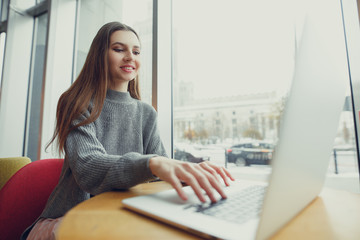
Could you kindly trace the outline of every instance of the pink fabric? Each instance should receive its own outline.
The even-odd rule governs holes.
[[[63,217],[62,217],[55,219],[43,218],[38,221],[33,228],[29,234],[29,235],[26,240],[55,240],[56,238],[56,232]]]

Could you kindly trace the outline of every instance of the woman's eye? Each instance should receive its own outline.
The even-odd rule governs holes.
[[[140,51],[134,51],[133,54],[136,55],[140,55]]]
[[[123,52],[125,50],[122,49],[117,48],[113,49],[115,52]]]

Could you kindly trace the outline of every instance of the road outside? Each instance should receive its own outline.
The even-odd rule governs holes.
[[[350,191],[351,192],[360,193],[360,188],[359,173],[356,156],[356,151],[338,151],[336,154],[336,159],[337,165],[335,163],[333,154],[330,158],[329,165],[327,173],[327,177],[325,183],[325,187],[334,188],[334,189]],[[267,165],[253,165],[246,167],[239,167],[232,163],[228,163],[227,167],[230,171],[236,178],[250,180],[254,180],[267,181],[268,178],[271,172],[271,167]],[[219,165],[225,165],[225,157],[224,150],[219,149],[215,149],[211,151],[207,151],[210,156],[210,161],[211,161]]]
[[[359,177],[359,173],[356,154],[356,151],[338,151],[336,154],[336,163],[335,165],[334,155],[332,155],[330,160],[327,177],[325,184],[326,187],[334,188],[336,189],[345,190],[357,193],[360,193]]]

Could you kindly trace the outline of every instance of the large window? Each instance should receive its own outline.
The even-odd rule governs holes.
[[[2,0],[0,4],[0,21],[2,22],[6,22],[8,18],[8,10],[9,0]]]
[[[260,0],[256,1],[242,0],[132,0],[46,0],[16,1],[2,0],[0,6],[0,143],[0,153],[3,157],[25,155],[34,160],[44,157],[54,157],[53,152],[43,153],[44,147],[53,134],[56,106],[59,97],[77,77],[82,68],[93,38],[100,27],[109,21],[120,21],[133,27],[139,33],[142,49],[142,63],[140,81],[142,100],[154,106],[158,112],[160,133],[169,155],[185,161],[196,161],[208,160],[227,167],[239,177],[262,179],[268,176],[271,170],[268,163],[272,158],[272,152],[277,142],[280,118],[293,74],[294,59],[300,39],[307,8],[319,1],[303,0]],[[354,77],[353,91],[349,91],[341,118],[330,161],[326,185],[351,190],[358,189],[358,169],[353,119],[360,120],[357,113],[354,117],[351,98],[360,99],[359,83],[355,81],[359,77]],[[359,45],[358,16],[356,11],[356,24],[351,24],[358,37],[349,36],[350,70],[357,73],[358,66],[355,46]],[[354,0],[343,0],[338,3],[345,2],[344,10],[357,8],[349,5]],[[345,23],[347,32],[351,14],[345,13]],[[360,109],[360,103],[356,103],[354,109]],[[4,68],[2,62],[4,52]]]
[[[2,0],[0,4],[0,92],[1,94],[2,78],[3,63],[5,47],[6,35],[7,24],[8,14],[8,8],[9,0]]]
[[[33,45],[31,70],[29,83],[27,113],[26,128],[25,149],[24,154],[34,161],[40,159],[40,151],[42,123],[42,113],[43,97],[44,79],[45,63],[47,40],[48,13],[45,13],[35,18],[35,23]]]
[[[217,1],[180,1],[173,0],[174,36],[174,140],[175,158],[183,158],[185,151],[189,158],[209,158],[216,163],[224,165],[231,152],[228,167],[246,165],[245,156],[236,154],[237,149],[231,149],[232,146],[243,144],[247,146],[263,146],[270,147],[277,141],[278,123],[283,103],[283,97],[289,85],[293,70],[295,47],[294,20],[291,11],[280,10],[277,5],[266,1],[227,1],[220,5]],[[193,5],[189,10],[189,4]],[[206,11],[202,10],[206,5]]]
[[[141,50],[142,65],[140,75],[140,83],[142,100],[151,104],[152,82],[152,0],[105,0],[101,1],[93,0],[80,0],[77,30],[75,70],[74,80],[76,78],[81,70],[83,65],[92,41],[100,27],[107,22],[118,21],[127,24],[136,30],[140,37],[142,52]]]
[[[4,56],[5,46],[6,36],[6,32],[2,32],[1,34],[0,32],[0,91],[1,93],[2,79],[3,62]]]
[[[173,83],[173,94],[174,102],[173,119],[174,157],[181,160],[196,162],[206,160],[228,167],[237,177],[264,180],[271,171],[270,164],[273,150],[278,140],[279,120],[285,103],[284,101],[293,76],[294,60],[306,13],[306,4],[282,1],[247,1],[229,0],[225,2],[200,0],[173,0],[173,50],[174,56]],[[358,190],[358,176],[352,111],[348,101],[343,112],[329,167],[327,184],[330,186]]]

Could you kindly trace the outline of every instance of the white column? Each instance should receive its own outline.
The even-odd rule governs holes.
[[[55,127],[57,103],[60,96],[71,84],[73,67],[74,41],[75,37],[76,15],[76,0],[53,0],[51,3],[49,27],[49,33],[47,51],[46,68],[45,79],[46,77],[43,116],[42,132],[41,153],[41,159],[45,158],[58,157],[56,148],[54,144],[45,151],[45,147],[52,137]]]
[[[153,78],[153,95],[156,94],[155,99],[153,99],[153,104],[158,112],[158,125],[160,129],[160,134],[166,150],[170,157],[172,153],[172,79],[172,1],[164,0],[154,0],[154,44],[153,53],[154,57]]]

